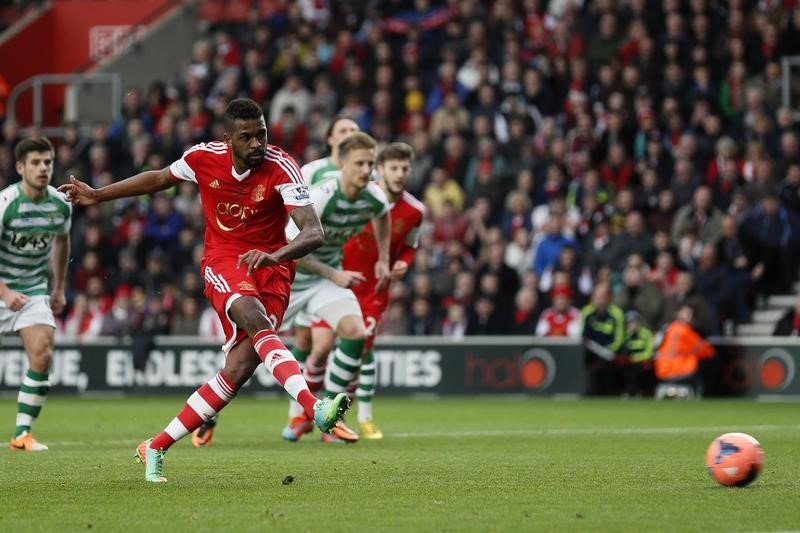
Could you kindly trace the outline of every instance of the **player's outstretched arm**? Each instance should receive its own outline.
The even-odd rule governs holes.
[[[174,186],[178,183],[172,176],[168,166],[163,169],[144,172],[100,188],[95,189],[71,175],[69,183],[59,186],[58,191],[64,193],[68,201],[75,205],[91,205],[120,198],[139,196],[167,189]]]
[[[305,256],[322,245],[324,241],[324,232],[319,219],[312,204],[294,208],[291,213],[291,217],[300,230],[296,237],[272,254],[255,249],[249,250],[239,256],[237,268],[243,264],[247,265],[249,275],[256,268],[271,266]]]

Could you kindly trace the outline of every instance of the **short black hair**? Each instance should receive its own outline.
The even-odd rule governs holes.
[[[232,130],[233,124],[236,120],[258,120],[264,116],[263,110],[254,100],[247,98],[239,98],[231,101],[226,108],[223,117],[226,130],[230,132]]]
[[[27,138],[20,141],[16,144],[14,152],[16,161],[20,162],[24,162],[29,152],[48,152],[52,155],[54,155],[54,149],[52,143],[46,137],[38,136],[37,137]]]

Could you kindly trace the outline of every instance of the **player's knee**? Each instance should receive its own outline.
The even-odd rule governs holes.
[[[346,317],[340,321],[337,332],[340,337],[344,338],[358,340],[367,338],[367,332],[363,322],[359,317],[353,316],[352,315]]]
[[[246,296],[237,300],[231,308],[231,314],[239,328],[243,329],[251,337],[261,330],[268,329],[273,329],[277,326],[267,317],[266,311],[260,301],[254,297]]]
[[[35,371],[44,373],[48,372],[51,364],[53,351],[51,346],[43,345],[45,346],[37,346],[29,355],[30,361],[29,361],[31,369]]]

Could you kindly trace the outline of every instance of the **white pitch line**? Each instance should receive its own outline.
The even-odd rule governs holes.
[[[800,430],[800,425],[751,425],[747,426],[698,426],[643,428],[639,427],[607,428],[548,428],[524,430],[485,430],[467,431],[388,433],[386,437],[409,438],[446,437],[502,437],[525,436],[575,436],[600,434],[607,435],[647,435],[693,433],[747,431],[793,431]]]
[[[485,438],[490,437],[560,436],[607,435],[653,435],[668,434],[713,433],[740,431],[800,431],[800,424],[794,425],[751,425],[734,427],[730,426],[699,426],[646,428],[636,427],[610,428],[547,428],[523,430],[487,430],[465,431],[435,432],[414,432],[386,433],[387,438],[473,437]],[[136,445],[139,441],[131,440],[92,440],[92,445]],[[54,441],[50,445],[66,447],[87,445],[86,441]]]

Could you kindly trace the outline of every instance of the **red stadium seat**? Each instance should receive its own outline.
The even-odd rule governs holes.
[[[259,18],[266,19],[271,17],[281,10],[285,9],[283,3],[277,0],[258,0]]]
[[[225,10],[225,0],[201,0],[198,12],[199,18],[211,23],[219,23],[223,18]]]
[[[231,22],[242,22],[246,20],[253,3],[252,0],[228,0],[224,16],[225,20]]]

